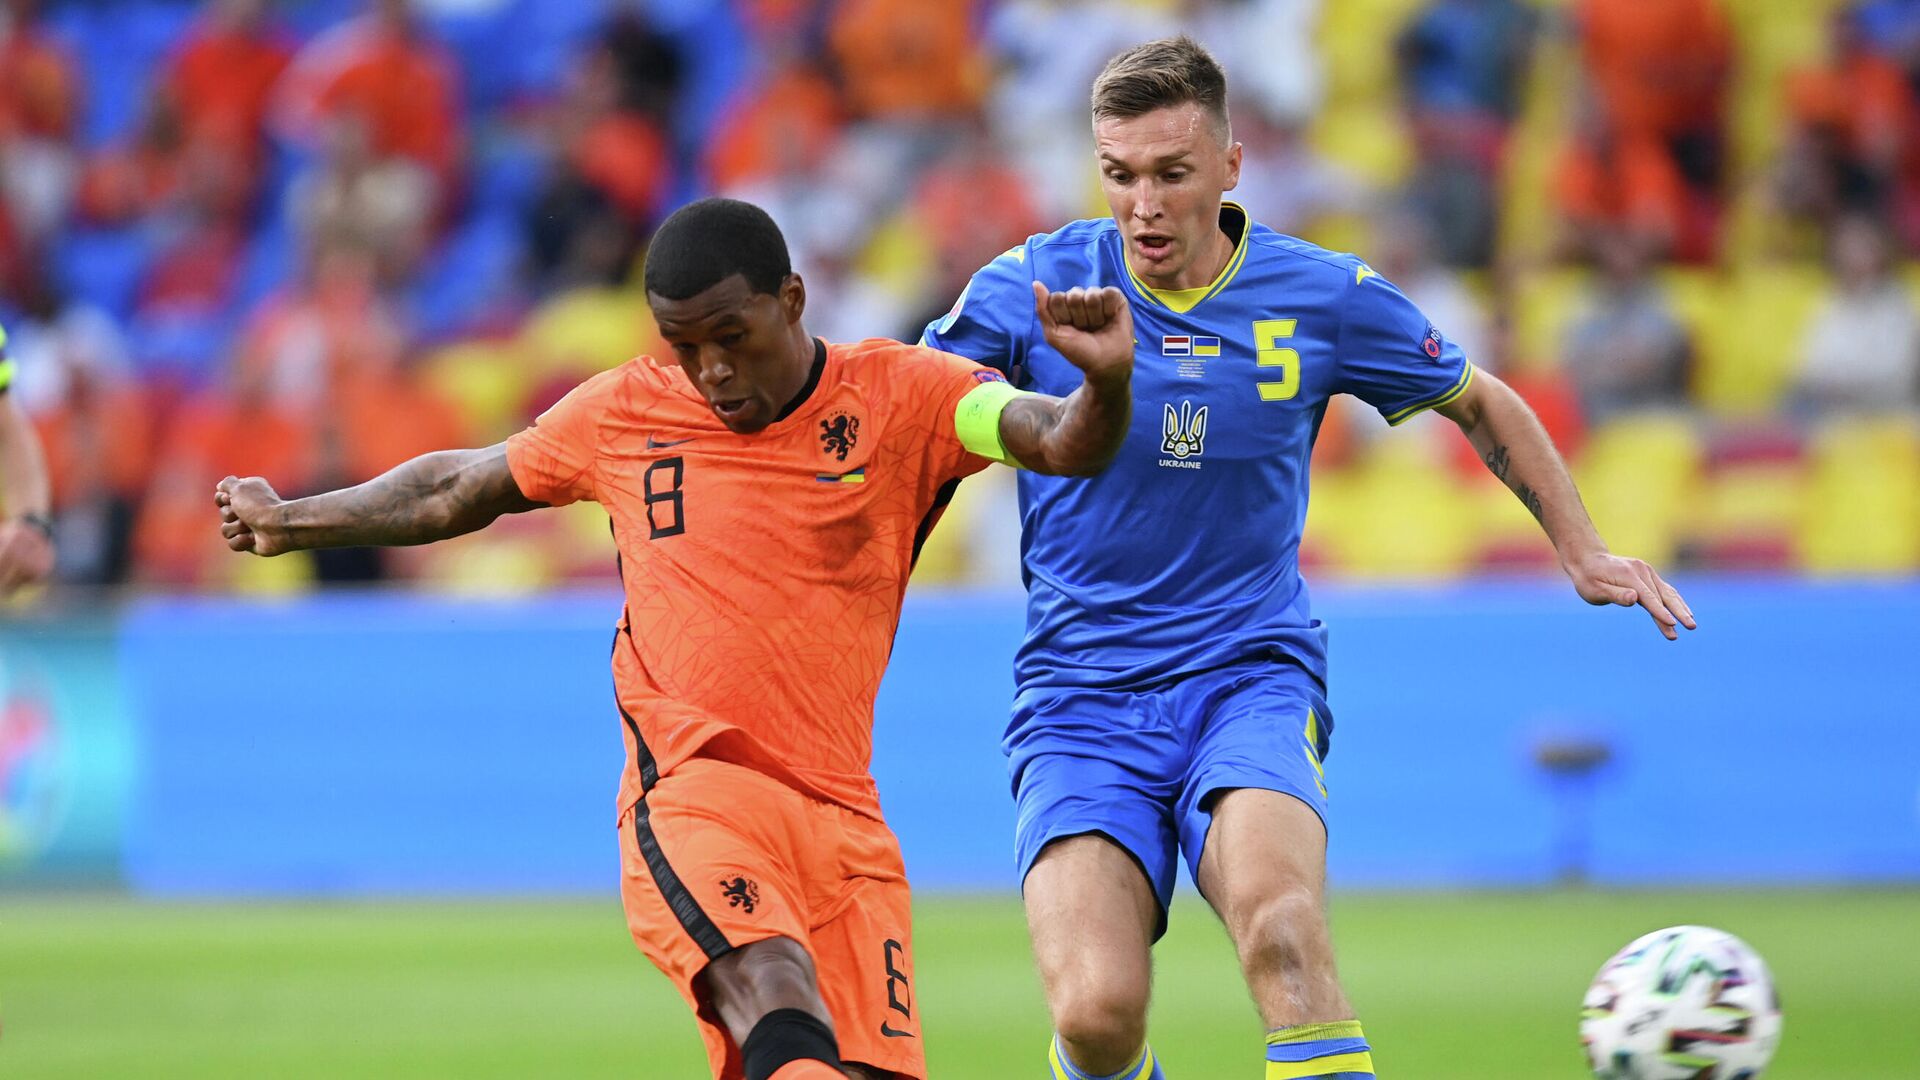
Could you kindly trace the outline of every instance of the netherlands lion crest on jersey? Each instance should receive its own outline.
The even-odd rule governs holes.
[[[1178,413],[1170,402],[1164,406],[1162,452],[1182,461],[1203,454],[1207,423],[1208,407],[1204,405],[1195,410],[1192,401],[1182,401]]]
[[[842,462],[846,461],[849,454],[857,443],[860,427],[859,417],[842,411],[820,422],[820,438],[823,452]]]
[[[730,907],[741,908],[745,914],[752,914],[759,901],[759,891],[756,882],[741,876],[736,876],[730,879],[723,879],[719,882],[723,894],[727,899]]]

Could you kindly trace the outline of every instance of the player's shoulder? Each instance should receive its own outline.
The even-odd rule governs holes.
[[[1030,280],[1040,267],[1056,261],[1083,258],[1085,252],[1118,235],[1117,228],[1110,218],[1075,220],[1051,232],[1033,234],[1021,243],[1007,249],[985,266],[982,272],[993,276]]]
[[[872,378],[882,381],[894,380],[902,376],[933,369],[949,369],[957,364],[977,368],[976,362],[924,344],[911,344],[888,338],[870,338],[854,342],[829,344],[829,351],[839,362],[846,377]]]
[[[1028,245],[1037,251],[1043,251],[1059,248],[1083,247],[1089,244],[1096,244],[1117,235],[1119,229],[1111,217],[1099,217],[1072,221],[1051,233],[1037,234],[1029,240]]]
[[[647,412],[649,407],[667,397],[679,395],[680,389],[686,387],[685,376],[676,365],[665,364],[648,355],[642,355],[590,376],[574,387],[563,400],[572,406],[610,415]]]
[[[830,345],[828,351],[838,359],[840,381],[861,387],[871,399],[905,403],[928,394],[940,394],[943,387],[951,387],[970,374],[982,381],[1003,379],[998,373],[966,357],[923,344],[908,344],[892,339],[875,338],[849,343]]]
[[[1365,261],[1355,254],[1330,250],[1300,238],[1278,232],[1264,225],[1252,222],[1248,239],[1249,258],[1267,266],[1307,274],[1314,277],[1356,285],[1379,276]]]

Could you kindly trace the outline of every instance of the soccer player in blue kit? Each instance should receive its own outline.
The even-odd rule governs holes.
[[[1029,625],[1016,662],[1016,698],[1004,741],[1018,807],[1016,847],[1032,941],[1056,1032],[1048,1057],[1057,1080],[1163,1077],[1145,1036],[1151,944],[1163,931],[1179,856],[1226,926],[1265,1026],[1267,1080],[1358,1080],[1375,1076],[1369,1045],[1337,978],[1325,914],[1325,761],[1334,720],[1326,699],[1326,629],[1312,617],[1296,559],[1306,510],[1310,448],[1330,396],[1353,393],[1395,424],[1433,408],[1457,423],[1488,466],[1541,522],[1578,594],[1589,603],[1644,607],[1667,639],[1695,622],[1683,599],[1644,562],[1608,553],[1546,432],[1514,391],[1473,365],[1403,294],[1360,261],[1268,230],[1222,196],[1237,185],[1242,152],[1230,135],[1224,72],[1201,47],[1184,37],[1138,45],[1111,60],[1093,86],[1093,128],[1111,219],[1079,221],[1010,250],[976,273],[950,313],[927,328],[923,342],[1004,370],[1023,388],[1062,395],[1077,383],[1078,371],[1047,346],[1033,313],[1032,287],[1118,286],[1132,303],[1136,340],[1134,426],[1113,467],[1093,479],[1019,476]]]

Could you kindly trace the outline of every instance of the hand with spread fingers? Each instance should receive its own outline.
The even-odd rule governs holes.
[[[1641,606],[1647,611],[1667,640],[1678,640],[1677,627],[1695,630],[1696,621],[1690,608],[1677,590],[1663,580],[1653,568],[1643,560],[1600,552],[1569,562],[1565,568],[1580,596],[1592,605]]]

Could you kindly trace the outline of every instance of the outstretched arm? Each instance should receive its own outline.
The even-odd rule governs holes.
[[[1126,437],[1131,415],[1131,377],[1134,347],[1131,314],[1124,297],[1117,288],[1078,288],[1054,294],[1037,280],[1033,287],[1039,318],[1048,343],[1084,373],[1083,383],[1065,398],[1025,393],[1008,402],[998,421],[1001,442],[1016,462],[1031,471],[1054,475],[1091,475],[1104,469],[1114,459]]]
[[[430,543],[478,530],[504,514],[518,513],[548,505],[525,498],[508,468],[505,442],[482,449],[444,451],[418,456],[363,484],[302,499],[282,500],[264,479],[227,477],[217,485],[215,501],[221,512],[223,533],[231,550],[270,556],[301,549],[360,545],[399,546]]]
[[[1510,387],[1484,371],[1477,371],[1468,391],[1437,410],[1459,425],[1491,472],[1511,489],[1541,525],[1557,551],[1562,566],[1582,598],[1595,605],[1611,604],[1645,607],[1666,639],[1677,640],[1676,626],[1695,629],[1695,618],[1683,598],[1643,560],[1611,555],[1591,521],[1564,462],[1533,412]]]

